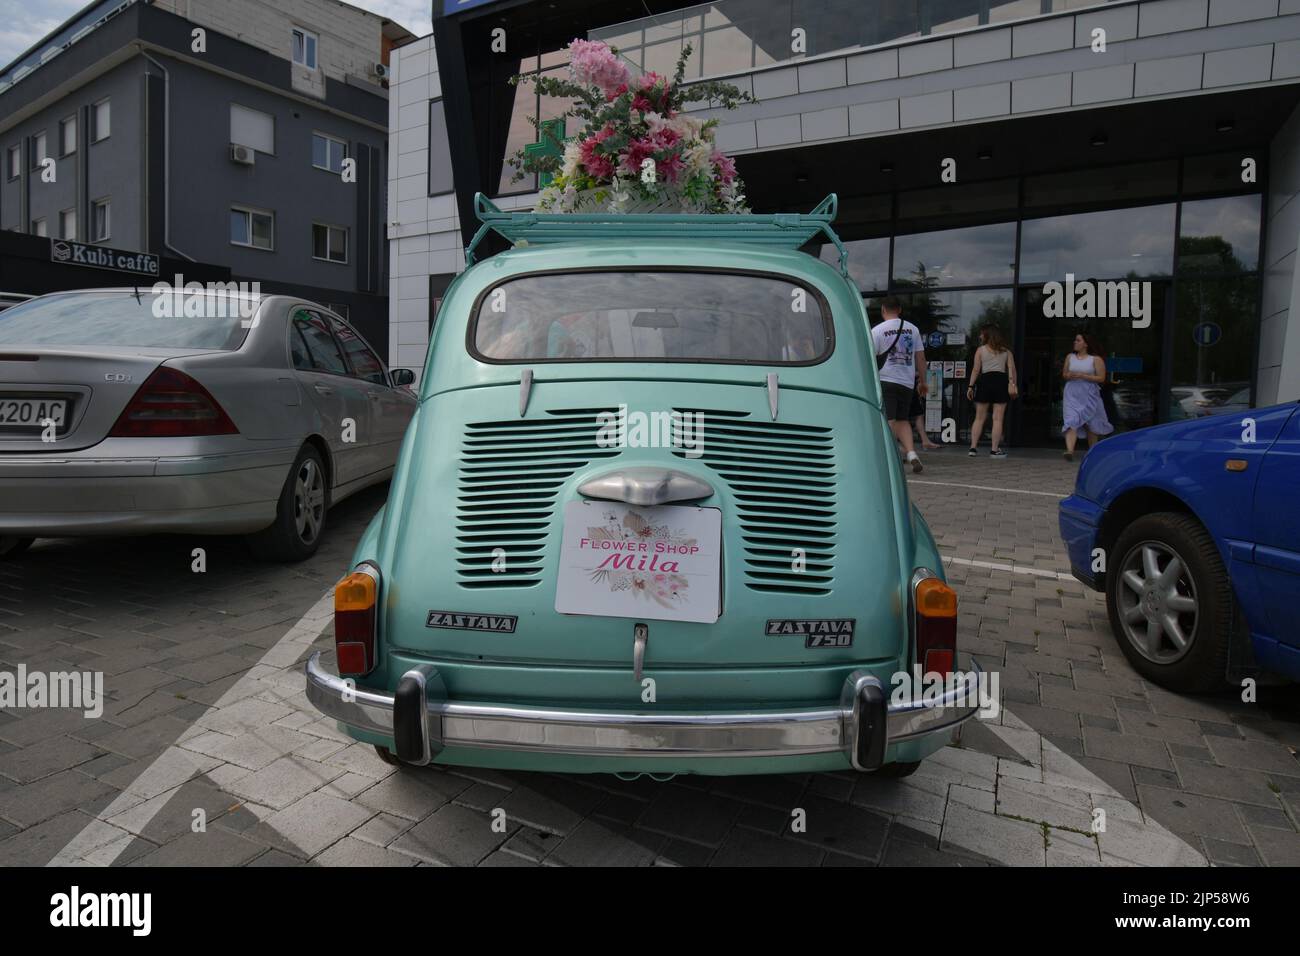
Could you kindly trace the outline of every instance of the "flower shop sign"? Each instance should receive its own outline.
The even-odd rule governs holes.
[[[566,504],[555,608],[559,613],[710,623],[717,621],[720,610],[721,546],[721,512],[717,509],[677,506],[638,507],[615,502],[574,501]]]

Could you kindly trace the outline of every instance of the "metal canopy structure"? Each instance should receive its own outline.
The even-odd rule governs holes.
[[[467,265],[475,262],[475,249],[491,230],[496,232],[515,246],[540,245],[606,240],[631,240],[682,239],[746,243],[798,249],[820,234],[838,249],[840,273],[847,277],[847,250],[831,226],[837,212],[838,197],[833,192],[815,206],[810,213],[742,214],[638,213],[627,214],[612,212],[570,214],[529,212],[515,213],[502,211],[480,192],[475,194],[475,214],[482,224],[466,249]]]

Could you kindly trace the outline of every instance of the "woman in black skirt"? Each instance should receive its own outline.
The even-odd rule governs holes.
[[[991,457],[1004,459],[1007,455],[1001,447],[1007,402],[1018,395],[1014,358],[1006,344],[1000,329],[994,325],[988,325],[980,330],[981,345],[976,351],[972,365],[967,397],[974,400],[976,410],[971,435],[970,457],[976,457],[978,443],[992,407]]]

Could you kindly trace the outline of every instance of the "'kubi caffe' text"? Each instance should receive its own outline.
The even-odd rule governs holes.
[[[667,541],[648,541],[593,539],[583,537],[578,543],[581,550],[606,551],[614,552],[603,559],[596,569],[647,571],[658,571],[666,573],[679,573],[679,561],[670,559],[673,555],[691,557],[701,552],[697,545],[677,545]]]

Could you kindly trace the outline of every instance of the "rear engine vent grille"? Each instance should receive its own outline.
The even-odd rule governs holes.
[[[837,524],[836,507],[836,461],[831,428],[750,418],[749,413],[708,409],[676,409],[674,420],[676,456],[702,461],[728,483],[742,530],[746,586],[753,591],[803,595],[823,595],[832,592]],[[800,555],[803,563],[801,571],[794,568]]]
[[[459,583],[466,588],[512,588],[536,586],[541,580],[545,540],[553,517],[558,489],[574,472],[593,461],[616,456],[621,449],[597,442],[598,431],[612,421],[602,414],[618,416],[617,408],[547,410],[544,418],[468,423],[461,451],[457,507],[457,558]]]

